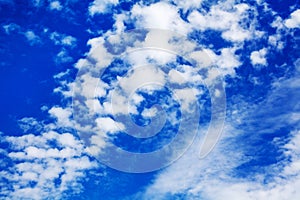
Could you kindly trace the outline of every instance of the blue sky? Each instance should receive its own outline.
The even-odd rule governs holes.
[[[300,4],[298,0],[282,1],[255,0],[249,1],[226,0],[220,1],[192,0],[186,1],[174,0],[152,1],[104,0],[81,1],[77,0],[0,0],[0,138],[0,199],[164,199],[195,199],[212,200],[227,199],[250,200],[267,198],[272,200],[295,199],[299,198],[300,176],[300,58]]]

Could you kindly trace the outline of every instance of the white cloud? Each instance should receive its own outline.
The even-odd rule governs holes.
[[[25,32],[24,35],[27,39],[31,45],[33,45],[41,42],[40,39],[40,37],[35,34],[32,30],[29,30]]]
[[[29,31],[25,32],[25,34],[26,38],[30,41],[35,40],[37,37],[33,31]]]
[[[235,72],[234,68],[240,67],[241,63],[239,59],[239,56],[235,54],[235,53],[237,49],[236,47],[231,47],[233,48],[224,48],[220,49],[220,53],[218,56],[215,52],[210,49],[204,49],[199,51],[195,51],[191,53],[191,57],[199,62],[199,68],[208,68],[214,65],[218,66],[218,68],[220,72],[219,74],[225,76],[225,75],[229,75],[234,76]],[[213,70],[209,70],[209,73],[212,75],[211,73],[216,72]],[[212,77],[208,79],[214,80],[212,78]]]
[[[177,89],[173,91],[175,95],[175,97],[177,97],[180,102],[180,104],[183,110],[186,111],[190,112],[194,112],[195,111],[191,109],[191,106],[197,101],[196,97],[197,91],[196,93],[196,89],[190,88],[186,88],[184,89]]]
[[[93,99],[96,97],[101,97],[101,96],[106,94],[105,90],[109,87],[108,86],[106,83],[102,82],[99,81],[99,78],[95,77],[94,78],[91,74],[85,73],[87,74],[83,74],[80,78],[81,84],[79,87],[73,88],[76,93],[80,94],[86,98],[89,99]]]
[[[195,100],[197,95],[202,94],[200,90],[195,88],[203,83],[203,77],[199,74],[198,69],[188,65],[176,65],[174,71],[166,72],[166,64],[172,62],[176,62],[176,53],[183,56],[189,56],[198,45],[173,32],[155,29],[150,29],[145,35],[144,40],[139,39],[135,41],[135,32],[122,35],[114,35],[110,36],[111,32],[106,33],[103,37],[93,38],[87,43],[92,46],[85,59],[80,59],[77,63],[75,67],[80,70],[75,82],[71,83],[75,99],[74,103],[76,112],[74,116],[78,115],[79,119],[75,119],[75,127],[84,134],[86,132],[90,133],[89,141],[92,145],[88,147],[93,155],[99,154],[104,147],[110,143],[107,135],[108,131],[113,133],[120,130],[124,130],[124,126],[120,125],[121,129],[117,129],[116,123],[112,118],[102,117],[107,115],[120,116],[129,116],[130,110],[137,115],[137,110],[135,106],[144,99],[137,95],[132,95],[133,101],[128,100],[137,88],[141,89],[149,94],[165,85],[169,81],[192,84],[190,89],[185,86],[173,92],[178,96],[184,112],[193,111],[190,106],[196,106]],[[99,80],[99,71],[102,71],[114,61],[114,52],[108,44],[120,46],[121,52],[125,51],[124,65],[130,65],[133,70],[129,70],[126,75],[117,76],[110,86]],[[194,58],[201,57],[206,66],[202,66],[204,69],[208,65],[218,63],[224,70],[225,74],[232,74],[233,68],[238,66],[240,63],[235,53],[235,48],[225,48],[221,50],[221,55],[217,55],[211,51],[211,55],[207,56],[204,51]],[[133,9],[134,14],[141,17],[148,23],[153,23],[151,17],[153,9],[158,8],[159,15],[163,15],[163,8],[171,8],[170,15],[167,20],[162,23],[161,29],[179,15],[175,7],[164,3],[157,3],[149,6],[142,6],[137,4]],[[141,114],[145,116],[153,116],[156,112],[155,108],[147,110],[143,110]],[[210,81],[214,80],[220,74],[213,70],[213,75],[209,74]],[[101,105],[95,97],[106,99]],[[175,115],[170,116],[172,123],[177,120]],[[124,18],[120,17],[121,18],[116,26],[119,26]],[[173,29],[180,28],[176,22]],[[98,86],[102,89],[98,92],[95,91]],[[209,61],[212,54],[214,58],[211,62]],[[122,24],[121,27],[115,31],[122,30]],[[158,52],[156,49],[162,49]],[[175,76],[177,70],[177,77]]]
[[[205,187],[206,184],[209,189],[212,184],[214,177],[226,178],[226,171],[232,168],[239,163],[240,156],[237,151],[237,154],[233,153],[228,149],[223,148],[218,145],[209,156],[204,159],[199,159],[199,149],[201,142],[198,138],[193,144],[191,148],[178,160],[173,164],[157,176],[153,184],[148,187],[145,193],[145,199],[164,199],[168,193],[174,195],[178,193],[184,193],[188,195],[194,190],[198,187]],[[203,133],[205,133],[205,128],[200,131],[203,139]],[[226,129],[227,131],[234,131]],[[228,137],[229,134],[225,134]]]
[[[95,60],[96,69],[95,70],[97,72],[105,67],[106,67],[113,61],[113,57],[104,46],[105,41],[103,37],[97,37],[99,38],[94,38],[89,40],[87,43],[87,44],[91,46],[87,56],[94,60]],[[94,69],[91,69],[91,63],[90,63],[85,59],[83,59],[78,61],[75,67],[82,70],[82,69],[86,68],[90,70],[92,70]]]
[[[107,12],[109,7],[115,5],[116,5],[120,2],[117,0],[94,0],[89,7],[89,14],[92,16],[98,13],[105,13]]]
[[[247,14],[250,8],[249,5],[245,4],[245,3],[233,5],[231,1],[227,1],[225,2],[220,2],[219,4],[212,6],[209,12],[205,13],[195,10],[189,14],[188,19],[194,29],[203,31],[209,29],[217,30],[222,32],[222,37],[227,40],[234,42],[243,42],[243,41],[251,38],[254,33],[242,26],[243,22],[247,19]]]
[[[271,23],[271,27],[279,29],[283,29],[284,27],[284,22],[280,16],[276,16],[278,17],[275,17],[274,21]]]
[[[145,109],[142,113],[142,116],[145,117],[153,117],[157,115],[158,111],[156,107],[153,107],[149,109]]]
[[[168,74],[168,77],[170,82],[175,83],[182,84],[187,83],[187,80],[184,78],[183,77],[187,76],[183,73],[176,71],[178,70],[171,69]]]
[[[67,36],[63,38],[62,39],[61,43],[64,45],[69,46],[74,46],[77,40],[77,39],[71,36]]]
[[[198,61],[199,63],[199,67],[203,67],[205,68],[209,67],[214,64],[215,61],[217,56],[212,50],[208,49],[202,49],[204,50],[193,51],[190,55],[191,58]]]
[[[33,131],[33,130],[38,131],[42,130],[43,126],[43,124],[35,119],[35,118],[30,117],[26,117],[19,120],[18,119],[18,124],[19,126],[24,132]]]
[[[50,115],[55,118],[56,122],[45,127],[54,127],[58,129],[62,127],[70,127],[75,128],[84,133],[92,133],[89,150],[95,156],[108,144],[107,133],[113,133],[125,129],[124,125],[113,120],[113,118],[98,116],[100,114],[128,114],[128,98],[137,87],[148,83],[152,84],[156,82],[164,86],[167,81],[181,84],[190,83],[197,84],[202,82],[202,76],[189,65],[179,65],[165,74],[160,68],[147,67],[142,70],[134,69],[128,78],[117,77],[117,82],[122,92],[116,92],[111,98],[112,92],[105,93],[112,87],[99,80],[99,72],[112,63],[114,57],[105,45],[105,37],[113,32],[108,31],[103,37],[90,39],[88,43],[91,47],[86,59],[80,59],[75,66],[80,72],[75,82],[61,81],[62,87],[56,88],[67,98],[74,93],[80,101],[77,114],[84,123],[71,119],[71,109],[55,106],[48,111]],[[194,59],[200,61],[202,69],[206,69],[214,64],[218,65],[223,74],[235,75],[234,68],[240,66],[241,62],[235,52],[240,47],[236,44],[252,38],[254,34],[263,35],[251,28],[247,29],[243,24],[247,21],[248,13],[252,8],[246,4],[234,5],[234,1],[221,2],[214,6],[207,12],[195,8],[202,4],[202,0],[182,1],[173,0],[177,6],[163,2],[155,3],[147,6],[140,4],[135,4],[131,11],[131,16],[137,28],[149,27],[154,28],[168,29],[185,34],[195,30],[203,31],[209,29],[220,31],[223,38],[234,43],[234,47],[220,49],[218,54],[208,48],[195,51],[196,44],[181,42],[169,42],[173,35],[164,35],[152,30],[147,35],[145,41],[137,41],[136,45],[140,47],[151,45],[184,53]],[[46,131],[39,135],[29,134],[17,137],[6,137],[13,150],[7,155],[16,162],[11,171],[1,171],[0,175],[15,183],[14,190],[10,198],[33,198],[38,199],[44,196],[61,197],[62,193],[67,190],[69,185],[80,189],[80,185],[76,181],[84,177],[85,171],[97,165],[87,157],[83,144],[70,133],[66,132],[60,133],[53,131]],[[191,198],[224,199],[243,199],[290,198],[297,197],[291,182],[278,181],[274,187],[270,188],[248,181],[243,182],[228,176],[232,169],[245,160],[242,153],[236,151],[238,147],[228,145],[228,140],[224,140],[215,150],[212,155],[203,160],[197,160],[199,143],[195,143],[193,147],[183,157],[157,176],[153,183],[146,191],[146,197],[162,197],[166,194],[174,194],[184,192]],[[175,60],[176,56],[166,51],[149,50],[131,53],[126,59],[134,66],[140,66],[146,64],[157,64],[164,65]],[[292,163],[285,168],[284,176],[295,175],[294,183],[299,187],[299,161],[298,157],[299,137],[295,135],[291,142],[285,146],[286,154],[292,155]],[[173,91],[181,101],[184,110],[189,110],[190,102],[195,101],[195,95],[201,94],[200,90],[195,91],[191,88],[184,87]],[[89,15],[107,12],[109,8],[117,4],[119,0],[94,0],[89,7]],[[76,38],[55,32],[50,34],[50,39],[57,45],[75,47],[76,43]],[[250,57],[253,64],[266,65],[266,48],[252,52]],[[115,15],[116,22],[114,26],[118,34],[125,29],[124,22],[129,18],[124,13]],[[70,62],[72,59],[64,48],[57,55],[58,62]],[[299,26],[296,10],[285,23],[288,27]],[[181,19],[178,8],[185,10],[192,9],[188,17],[190,24]],[[30,126],[39,124],[35,120],[28,118],[21,121],[25,123],[23,129],[28,131]],[[156,108],[143,110],[142,116],[153,117],[157,112]],[[38,38],[33,31],[28,31],[24,34],[29,41],[34,41]],[[269,43],[280,46],[278,35],[269,36]],[[49,4],[51,9],[61,10],[62,6],[59,1],[54,1]],[[207,79],[213,80],[220,74],[213,70],[208,70]],[[241,132],[234,129],[226,129],[227,139]],[[139,104],[143,99],[141,95],[133,94],[132,98],[135,105]],[[288,118],[295,122],[299,122],[299,113],[295,112]],[[17,28],[12,25],[2,26],[8,34]],[[110,37],[112,44],[121,42],[124,38],[118,37]],[[101,105],[96,97],[107,97],[108,101]],[[156,88],[148,85],[147,89],[150,93]],[[115,99],[113,109],[109,98]],[[37,182],[35,187],[30,186],[30,181]],[[56,79],[65,75],[63,73],[57,75]],[[213,94],[219,96],[218,90]],[[60,183],[54,183],[59,178]],[[242,119],[233,119],[240,122]],[[138,110],[133,110],[136,115]]]
[[[175,31],[180,33],[183,34],[187,33],[189,28],[189,25],[181,19],[178,12],[178,8],[174,6],[164,2],[157,2],[159,3],[152,4],[148,6],[139,5],[139,4],[134,5],[131,11],[131,17],[137,20],[135,22],[136,28],[152,28],[165,29]]]
[[[63,49],[56,55],[55,60],[55,62],[58,64],[72,62],[73,60],[74,59],[70,56],[69,55],[67,50]]]
[[[251,35],[249,31],[242,28],[236,24],[230,27],[230,29],[222,33],[222,37],[227,40],[229,41],[236,42],[244,41],[245,40],[251,38]]]
[[[79,180],[83,179],[87,170],[97,167],[97,163],[89,159],[82,143],[71,134],[69,133],[60,133],[53,131],[43,132],[39,135],[34,135],[30,134],[21,136],[12,136],[3,138],[10,143],[9,151],[11,152],[6,155],[13,161],[13,166],[8,169],[3,169],[0,172],[0,176],[7,179],[10,184],[5,185],[0,193],[2,196],[6,190],[5,196],[10,199],[43,199],[44,197],[56,199],[57,198],[63,198],[67,191],[72,187],[76,187],[78,189],[71,191],[76,191],[80,192],[82,186]]]
[[[235,53],[236,49],[234,48],[224,48],[222,49],[221,50],[221,55],[217,58],[217,62],[216,62],[218,66],[220,66],[221,69],[225,71],[224,75],[225,74],[235,75],[234,69],[235,68],[241,65],[241,64],[238,57]]]
[[[300,28],[300,9],[297,10],[290,14],[289,20],[288,18],[285,22],[285,25],[289,28]]]
[[[53,41],[55,45],[68,46],[74,48],[76,46],[77,40],[75,37],[68,35],[63,34],[56,32],[52,32],[49,36],[49,38]]]
[[[268,41],[268,43],[272,46],[277,48],[277,50],[282,50],[284,48],[285,44],[285,42],[284,41],[287,33],[286,32],[286,27],[283,20],[280,16],[277,16],[271,24],[271,27],[276,29],[276,33],[272,35],[269,34]]]
[[[67,108],[64,109],[60,107],[52,107],[49,111],[48,110],[49,114],[57,119],[57,123],[62,126],[65,127],[72,127],[72,121],[71,123],[70,118],[72,114],[71,110]]]
[[[52,1],[49,6],[50,6],[50,9],[53,10],[58,10],[58,11],[62,10],[63,7],[62,6],[60,2],[61,1]]]
[[[119,131],[123,131],[125,128],[123,124],[119,122],[116,122],[112,119],[108,117],[104,117],[106,118],[100,118],[96,119],[96,122],[100,130],[101,130],[106,133],[113,133]]]
[[[284,47],[284,42],[281,41],[282,37],[281,34],[276,34],[274,35],[270,35],[268,38],[268,43],[273,46],[277,48],[278,50],[282,50]]]
[[[159,67],[155,67],[150,65],[151,66],[142,66],[134,68],[129,76],[127,77],[122,78],[120,77],[118,81],[122,91],[125,91],[127,95],[129,95],[139,87],[148,86],[155,84],[160,85],[164,85],[166,81],[165,79],[166,79],[165,75]]]
[[[2,26],[6,33],[6,34],[10,34],[11,32],[15,31],[19,32],[20,28],[20,26],[14,23],[9,23],[11,24],[4,25]]]
[[[110,92],[113,93],[111,101],[110,101],[103,103],[103,106],[105,113],[114,114],[114,115],[127,114],[129,113],[128,100],[127,96],[120,94],[120,92],[119,91],[115,92]]]
[[[200,7],[203,1],[204,0],[193,0],[185,1],[177,0],[173,0],[173,1],[179,9],[180,8],[184,10],[184,12],[185,12],[191,9],[195,9]]]
[[[252,65],[262,65],[266,66],[267,64],[266,56],[267,52],[267,49],[265,48],[261,49],[260,50],[251,52],[250,58],[251,60]]]
[[[164,65],[176,59],[176,55],[173,54],[163,50],[148,50],[142,49],[144,50],[137,51],[130,53],[126,59],[128,59],[130,63],[134,65],[134,66],[151,65],[151,64]],[[157,38],[149,38],[152,36],[149,36],[146,38],[145,45],[147,45],[147,43],[151,44],[153,39],[154,40]],[[170,44],[166,44],[166,46],[168,45],[172,48]],[[164,45],[162,42],[160,45]],[[150,62],[152,61],[153,63]]]
[[[125,30],[125,26],[124,21],[129,19],[128,18],[125,14],[121,13],[123,14],[120,14],[114,15],[115,20],[116,20],[114,24],[115,30],[116,28],[116,33],[120,34],[121,33]]]

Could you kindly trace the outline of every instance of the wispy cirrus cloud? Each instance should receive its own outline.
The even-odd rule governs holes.
[[[199,159],[197,152],[199,143],[194,144],[194,147],[170,167],[158,174],[153,184],[146,188],[145,192],[137,194],[135,198],[151,199],[155,198],[164,199],[179,197],[183,197],[189,199],[243,199],[247,200],[268,198],[273,200],[298,198],[299,194],[297,187],[299,183],[300,170],[299,165],[299,128],[298,126],[300,119],[298,115],[300,108],[297,100],[300,96],[299,89],[300,85],[298,79],[300,74],[297,69],[292,77],[274,82],[273,87],[264,101],[259,104],[246,103],[243,107],[240,107],[238,115],[231,114],[230,121],[227,121],[227,127],[225,127],[222,139],[211,154],[203,159]],[[254,172],[250,168],[255,165],[250,164],[259,158],[255,149],[260,149],[264,154],[266,165],[258,165]],[[239,170],[244,170],[250,174],[245,176],[240,174]],[[241,169],[239,168],[246,163],[249,163],[248,167]],[[266,160],[271,158],[278,160],[274,163]],[[270,149],[275,147],[279,155]],[[299,63],[295,62],[296,69],[299,68]],[[245,139],[245,135],[250,142],[250,145]],[[286,127],[288,131],[283,133]],[[248,150],[249,145],[253,147]],[[240,118],[240,121],[233,118]],[[266,144],[270,142],[271,146]]]

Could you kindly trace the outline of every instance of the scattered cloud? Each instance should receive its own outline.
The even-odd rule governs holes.
[[[55,61],[57,64],[64,63],[68,63],[73,61],[73,59],[70,55],[69,57],[69,52],[68,54],[67,50],[63,49],[56,55],[55,60]]]
[[[266,56],[267,54],[267,50],[268,49],[264,48],[263,49],[256,51],[251,52],[250,58],[251,60],[252,65],[261,65],[266,66],[267,64]]]
[[[63,7],[62,6],[60,2],[61,1],[52,1],[49,6],[51,10],[58,10],[58,11],[62,10]]]
[[[5,136],[4,140],[9,144],[9,149],[0,151],[12,164],[0,171],[0,175],[8,184],[0,183],[1,189],[0,194],[12,199],[27,198],[40,199],[44,197],[63,199],[67,190],[81,192],[82,186],[80,182],[85,178],[87,171],[100,166],[88,156],[90,156],[81,140],[65,129],[75,129],[84,135],[89,144],[89,152],[95,156],[111,144],[111,134],[127,130],[128,125],[115,121],[114,116],[128,116],[128,97],[133,98],[133,114],[140,114],[145,117],[152,117],[157,114],[157,107],[138,111],[137,107],[144,103],[145,97],[133,91],[140,86],[149,94],[156,88],[150,84],[177,85],[173,92],[181,102],[183,113],[192,111],[193,102],[204,93],[199,87],[203,80],[213,82],[220,74],[235,77],[235,68],[242,66],[242,60],[237,54],[243,47],[242,42],[263,37],[263,32],[257,29],[256,10],[249,4],[229,0],[216,3],[207,10],[197,8],[203,4],[202,0],[182,1],[173,0],[171,4],[164,1],[145,5],[141,3],[135,4],[130,11],[115,15],[115,29],[89,40],[90,49],[85,58],[78,60],[74,67],[80,71],[74,81],[61,78],[68,75],[68,71],[57,74],[54,78],[61,83],[53,92],[61,92],[65,100],[74,95],[73,105],[76,110],[60,106],[48,107],[43,105],[42,110],[47,112],[54,122],[47,124],[30,117],[21,119],[18,124],[25,134],[18,136]],[[204,128],[200,130],[200,137],[186,153],[170,167],[160,171],[144,193],[136,195],[145,199],[166,199],[183,194],[189,199],[293,199],[300,195],[296,189],[300,184],[299,130],[292,130],[285,144],[280,143],[281,138],[276,138],[272,141],[287,158],[267,168],[274,174],[283,165],[283,170],[275,176],[273,183],[263,183],[265,174],[254,175],[253,179],[243,178],[236,175],[235,169],[252,158],[243,153],[242,141],[236,140],[249,129],[238,127],[249,114],[249,108],[254,108],[256,114],[254,118],[260,120],[256,126],[265,131],[278,130],[286,125],[294,125],[300,122],[298,105],[299,74],[291,78],[275,82],[271,91],[264,102],[266,106],[247,103],[237,97],[245,107],[238,108],[231,113],[240,112],[244,116],[231,114],[231,121],[226,125],[222,140],[208,157],[199,160],[199,147],[205,133]],[[155,28],[174,31],[186,35],[195,31],[203,32],[209,30],[219,31],[222,38],[231,44],[214,51],[208,46],[184,40],[171,34],[165,35],[155,30],[145,32],[112,36],[113,32],[120,33],[125,29],[127,20],[133,23],[135,28]],[[283,49],[284,25],[289,28],[298,28],[300,23],[300,10],[295,10],[286,21],[278,17],[271,25],[277,32],[267,38],[269,44],[279,49]],[[66,49],[76,47],[77,39],[71,36],[55,32],[50,33],[45,35],[62,48],[54,60],[59,64],[74,61]],[[94,0],[89,6],[89,16],[106,13],[114,6],[118,4],[119,0]],[[247,53],[253,65],[267,65],[268,47]],[[199,69],[187,64],[175,64],[178,57],[171,51],[201,62]],[[41,38],[32,30],[21,32],[32,45],[41,42]],[[3,25],[6,35],[16,31],[20,32],[20,27],[16,24]],[[57,0],[51,2],[49,6],[51,10],[62,10],[63,6]],[[140,48],[153,47],[170,50],[158,52],[158,50],[131,51]],[[285,95],[290,98],[280,102],[290,101],[278,109],[276,102]],[[117,60],[115,54],[129,52],[122,61]],[[108,76],[99,78],[104,69],[113,72]],[[211,70],[211,65],[217,65],[221,73]],[[162,68],[152,67],[142,68],[141,66],[157,64]],[[185,20],[180,16],[181,8],[187,15]],[[259,118],[259,114],[272,117],[265,119]],[[220,91],[215,90],[213,95],[218,96]],[[294,91],[293,96],[285,91]],[[123,67],[114,69],[114,65]],[[292,112],[280,112],[285,109]],[[35,2],[41,5],[41,0]],[[177,118],[172,116],[175,122]]]
[[[20,26],[20,25],[13,23],[9,23],[11,24],[4,25],[2,26],[6,34],[16,33],[19,34],[24,35],[27,40],[28,41],[30,45],[34,45],[42,43],[42,39],[41,38],[38,34],[37,35],[35,30],[27,29],[27,30]]]
[[[191,10],[196,9],[200,7],[203,1],[204,0],[192,0],[188,1],[174,0],[173,2],[177,5],[175,6],[181,9],[183,9],[184,12]]]
[[[178,8],[177,7],[172,5],[165,2],[157,2],[159,3],[151,4],[148,6],[137,4],[134,5],[131,11],[131,17],[135,20],[135,24],[136,28],[154,28],[165,29],[174,31],[178,32],[182,34],[186,34],[188,32],[189,26],[186,22],[182,20],[178,12]]]
[[[64,109],[60,107],[52,107],[48,112],[52,117],[56,118],[58,125],[62,127],[72,127],[72,123],[70,119],[72,113],[71,109],[67,109],[67,108]]]
[[[43,123],[40,122],[35,119],[36,118],[30,117],[27,117],[20,119],[18,122],[19,127],[25,132],[23,133],[28,133],[30,131],[38,132],[42,130],[43,126],[44,126]]]
[[[6,34],[9,34],[15,31],[18,32],[20,31],[20,26],[14,23],[9,23],[11,24],[4,25],[2,26],[5,31]]]
[[[98,166],[96,162],[91,160],[85,150],[81,141],[74,137],[71,133],[65,132],[61,133],[51,130],[48,131],[44,130],[38,135],[29,134],[20,136],[11,136],[3,137],[4,140],[10,144],[9,148],[3,151],[7,151],[6,156],[12,165],[8,168],[4,168],[0,173],[2,180],[6,180],[7,184],[1,186],[1,190],[0,194],[12,199],[41,199],[46,198],[60,199],[68,196],[67,191],[73,191],[69,194],[79,193],[82,189],[80,181],[85,179],[86,171],[94,168]]]
[[[285,22],[285,25],[289,28],[300,28],[300,9],[297,10],[290,14],[289,20],[288,18]]]
[[[118,4],[119,2],[119,0],[94,0],[89,7],[89,14],[92,16],[96,14],[106,13],[109,9],[110,7]]]
[[[69,35],[61,34],[57,32],[52,32],[49,36],[49,38],[53,41],[55,45],[68,46],[74,48],[76,46],[77,40],[75,37]]]
[[[25,32],[24,35],[27,39],[29,41],[30,45],[33,45],[41,43],[41,41],[40,37],[35,34],[34,31],[30,30],[29,30]]]
[[[194,29],[203,31],[209,29],[215,30],[222,31],[222,37],[226,40],[234,42],[243,42],[243,41],[251,38],[253,34],[249,29],[243,26],[243,22],[247,19],[247,17],[250,12],[250,8],[248,4],[243,3],[239,4],[235,4],[229,1],[225,1],[211,7],[208,13],[196,10],[192,11],[188,16],[188,20]]]

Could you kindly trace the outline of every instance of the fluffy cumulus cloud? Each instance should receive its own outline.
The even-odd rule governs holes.
[[[285,48],[283,40],[289,29],[299,27],[299,10],[293,11],[287,19],[276,18],[270,26],[275,29],[269,37],[259,26],[258,9],[252,5],[232,0],[214,2],[206,8],[202,7],[206,1],[199,0],[183,1],[178,0],[149,3],[138,2],[134,4],[127,11],[115,12],[111,9],[119,4],[119,0],[94,0],[88,7],[89,20],[93,20],[93,15],[111,13],[114,19],[113,29],[88,40],[89,51],[73,65],[79,74],[73,79],[65,79],[71,71],[61,72],[53,77],[61,84],[53,91],[61,94],[63,102],[73,100],[66,106],[59,105],[42,108],[48,112],[51,122],[39,121],[31,117],[20,119],[19,124],[24,133],[18,136],[3,136],[3,142],[9,147],[0,151],[7,163],[0,173],[2,182],[0,194],[10,199],[35,198],[65,199],[66,192],[78,193],[82,192],[82,183],[88,171],[100,166],[90,157],[104,154],[119,138],[119,134],[133,130],[143,130],[138,126],[132,125],[131,120],[138,120],[141,115],[146,122],[150,117],[155,124],[166,119],[159,116],[156,122],[154,118],[162,113],[160,108],[165,108],[165,115],[170,126],[190,118],[197,111],[194,107],[208,102],[217,105],[215,112],[220,123],[211,125],[212,133],[216,131],[225,114],[219,107],[225,106],[225,99],[223,78],[239,82],[241,68],[244,64],[245,56],[249,61],[249,66],[267,66],[268,56],[274,46],[278,50]],[[254,173],[252,178],[238,176],[238,169],[254,159],[247,151],[247,141],[241,139],[242,134],[248,136],[249,132],[272,131],[284,130],[283,124],[296,127],[300,120],[300,109],[297,100],[299,88],[299,71],[286,78],[272,80],[271,89],[261,104],[248,102],[242,95],[232,95],[228,99],[239,104],[229,103],[228,110],[230,116],[223,131],[223,138],[210,154],[203,159],[199,159],[199,150],[205,139],[207,124],[199,129],[199,135],[189,150],[171,166],[158,172],[152,181],[144,190],[131,197],[138,199],[169,199],[173,198],[198,199],[275,199],[296,199],[300,194],[296,189],[300,184],[299,130],[294,128],[288,132],[288,137],[283,143],[278,135],[268,142],[277,147],[284,159],[276,163],[268,165],[265,169],[269,170],[272,181],[266,181],[266,175],[260,172]],[[55,59],[56,63],[70,63],[74,61],[69,54],[69,49],[75,49],[78,41],[75,37],[57,32],[45,32],[46,37],[61,48]],[[178,147],[169,149],[168,160],[176,157],[178,149],[192,139],[189,135],[178,142]],[[40,39],[32,29],[22,33],[31,44],[39,43]],[[12,23],[3,26],[7,35],[21,28],[18,25]],[[63,6],[58,0],[50,2],[48,10],[62,10]],[[202,42],[208,34],[216,34],[218,39],[210,44]],[[175,103],[179,104],[182,119],[178,119]],[[261,40],[265,40],[271,47],[266,48],[260,45]],[[290,100],[286,105],[278,106],[277,99],[284,102]],[[252,130],[249,124],[253,124],[262,130]],[[252,122],[249,118],[259,119],[265,123]],[[182,131],[190,132],[191,126],[186,126]],[[234,83],[228,82],[228,90],[232,89]],[[273,14],[265,3],[264,10]],[[140,30],[125,32],[132,27]],[[74,135],[74,130],[78,131],[80,139]],[[255,47],[245,53],[247,46]],[[211,101],[205,100],[209,92]],[[190,121],[198,124],[199,118]],[[262,120],[262,116],[273,116]],[[161,139],[168,141],[169,135]],[[294,67],[299,69],[299,61]],[[174,132],[175,126],[169,129]],[[165,99],[158,99],[165,95]],[[223,44],[218,46],[218,41]],[[256,2],[261,5],[261,1]]]
[[[70,56],[69,55],[67,50],[63,49],[58,53],[57,54],[55,58],[55,62],[58,64],[65,63],[69,63],[73,61],[73,58]]]
[[[20,30],[20,26],[14,23],[10,23],[10,24],[3,25],[3,29],[4,29],[6,34],[10,34],[11,32],[18,31]]]
[[[104,13],[108,12],[111,6],[116,5],[120,2],[117,0],[94,0],[91,4],[89,8],[89,14],[92,16],[98,13]]]
[[[13,136],[5,137],[4,140],[10,144],[9,149],[3,150],[5,155],[4,159],[9,159],[12,165],[1,171],[0,171],[2,183],[1,188],[1,195],[4,195],[12,199],[44,199],[45,197],[55,199],[60,199],[67,195],[66,191],[70,191],[74,194],[79,193],[82,188],[80,181],[83,180],[86,175],[86,170],[88,170],[96,167],[97,163],[91,160],[84,148],[84,146],[81,141],[68,132],[61,133],[49,130],[50,131],[42,131],[39,135],[29,134],[21,136]]]
[[[180,17],[178,12],[178,8],[176,6],[169,4],[165,2],[160,2],[146,6],[137,4],[132,8],[130,16],[135,19],[136,19],[136,23],[135,24],[137,28],[153,28],[166,29],[170,30],[177,31],[182,34],[186,34],[189,27],[188,23],[184,22]]]
[[[291,13],[289,19],[288,18],[285,22],[285,25],[289,28],[299,28],[300,26],[300,9],[297,10]]]
[[[254,33],[250,32],[252,27],[246,28],[244,24],[243,24],[247,19],[250,9],[249,5],[244,3],[240,4],[235,4],[227,1],[222,3],[212,6],[208,13],[195,10],[188,15],[188,21],[192,24],[194,29],[204,30],[209,29],[218,30],[222,31],[222,37],[227,40],[234,42],[241,42],[248,39],[252,37]]]
[[[266,55],[267,53],[267,49],[265,48],[262,49],[258,51],[255,51],[251,52],[250,59],[251,59],[251,63],[254,65],[260,64],[261,65],[267,65]]]
[[[30,30],[29,30],[25,32],[24,35],[27,39],[30,44],[32,45],[37,44],[41,42],[40,37],[35,34],[34,31]]]
[[[65,127],[72,127],[72,121],[71,123],[70,118],[72,114],[72,110],[67,108],[55,107],[53,107],[48,111],[50,115],[56,119],[60,126]]]
[[[50,2],[50,5],[49,6],[51,10],[58,10],[58,11],[62,10],[63,7],[62,6],[60,2],[61,1],[54,1]]]
[[[76,46],[77,39],[75,37],[68,35],[62,34],[57,32],[53,32],[49,34],[49,39],[53,41],[55,45],[67,46],[74,47]]]
[[[235,48],[223,48],[220,56],[212,53],[216,58],[211,60],[205,51],[196,55],[195,53],[197,45],[176,32],[159,29],[148,29],[143,31],[129,32],[123,34],[102,36],[88,41],[92,46],[87,58],[78,61],[77,66],[80,71],[77,76],[75,82],[69,83],[67,88],[72,88],[74,98],[73,103],[75,110],[75,126],[82,135],[91,135],[88,139],[94,152],[95,148],[104,149],[106,145],[110,145],[108,138],[111,134],[116,137],[115,133],[129,131],[138,128],[127,121],[121,119],[127,119],[131,112],[137,115],[147,116],[152,115],[146,110],[141,108],[142,104],[146,104],[144,93],[155,96],[155,90],[162,92],[162,86],[167,85],[168,89],[173,92],[172,97],[176,99],[181,105],[181,111],[186,115],[191,115],[197,100],[203,93],[201,86],[204,80],[213,86],[223,74],[214,69],[214,64],[219,63],[224,70],[224,74],[234,75],[233,68],[238,67],[240,63],[235,53]],[[145,13],[142,7],[133,7],[132,12],[138,15],[138,13],[144,16],[144,14],[149,21],[152,7],[145,7]],[[192,63],[199,64],[199,68],[189,64],[178,64],[176,60],[178,56],[186,56]],[[170,121],[173,125],[178,120],[175,115],[171,113],[167,113]],[[125,53],[126,51],[130,52],[120,61],[116,55]],[[159,7],[170,6],[165,3],[159,3],[152,6]],[[198,63],[198,58],[205,63],[205,67]],[[136,102],[136,106],[131,104],[129,112],[129,102]],[[124,69],[118,69],[114,66],[122,65]],[[223,98],[223,95],[215,95],[216,98]],[[200,73],[200,70],[206,70],[208,73]],[[166,106],[172,105],[167,99]],[[178,12],[171,12],[176,16]],[[102,153],[102,151],[96,151],[96,153]],[[161,28],[169,23],[166,22]],[[140,8],[141,12],[135,10]],[[102,102],[96,99],[103,99]],[[171,16],[168,20],[173,20]],[[159,53],[156,49],[161,49]],[[96,77],[102,77],[100,80]],[[120,119],[115,121],[114,118]],[[176,23],[173,27],[177,27]],[[113,74],[105,74],[109,72]],[[160,93],[157,93],[158,98]]]

